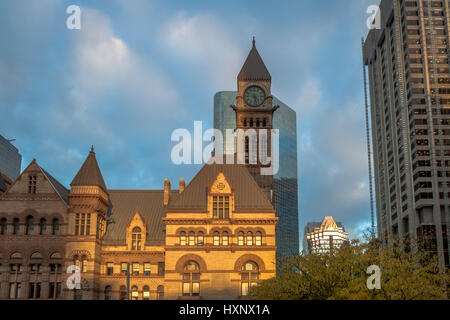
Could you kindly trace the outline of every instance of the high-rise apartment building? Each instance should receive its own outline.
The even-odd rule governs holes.
[[[22,158],[18,150],[15,146],[11,144],[11,141],[7,139],[0,135],[0,172],[4,174],[11,180],[15,180],[19,176],[21,168],[21,162]]]
[[[273,113],[272,122],[272,128],[279,130],[279,169],[273,176],[273,184],[272,188],[275,207],[279,221],[278,220],[276,239],[278,256],[297,254],[299,251],[299,227],[298,204],[297,148],[297,139],[296,112],[274,96],[272,96],[272,107],[278,106],[278,109]],[[214,127],[222,132],[225,137],[226,130],[233,130],[237,128],[236,123],[236,112],[231,106],[235,105],[240,92],[236,91],[223,91],[215,94],[214,99]],[[236,139],[232,144],[228,144],[225,138],[223,154],[233,154],[237,152]],[[259,122],[255,121],[253,126],[256,128]],[[250,121],[248,121],[248,128],[250,125]],[[216,152],[221,152],[221,150],[216,150]],[[256,110],[254,106],[252,111]]]
[[[348,234],[342,224],[343,223],[338,222],[336,223],[332,216],[327,216],[320,222],[311,222],[306,225],[304,233],[304,240],[303,249],[310,253],[327,253],[333,250],[333,248],[338,248],[349,240]]]
[[[421,0],[383,0],[380,5],[381,21],[381,29],[374,29],[369,32],[363,48],[364,62],[368,69],[368,78],[370,85],[370,104],[375,176],[378,232],[385,245],[395,236],[402,238],[417,238],[425,248],[438,254],[440,263],[449,265],[450,184],[450,98],[449,43],[450,9],[448,0],[425,1]]]

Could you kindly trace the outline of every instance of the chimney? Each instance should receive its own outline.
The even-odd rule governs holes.
[[[164,181],[164,206],[167,206],[169,202],[170,193],[171,185],[169,179],[166,178]]]
[[[185,182],[183,178],[180,178],[179,185],[179,194],[181,194],[185,189]]]

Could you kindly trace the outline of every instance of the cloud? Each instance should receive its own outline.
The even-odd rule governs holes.
[[[313,110],[320,106],[322,99],[323,94],[321,88],[320,80],[314,77],[309,77],[302,85],[300,91],[299,96],[295,105],[297,108],[297,112],[303,116],[304,116]]]
[[[231,30],[221,23],[217,16],[207,13],[201,13],[190,15],[184,12],[180,12],[173,18],[166,22],[161,29],[160,35],[160,39],[166,50],[175,58],[201,65],[201,70],[208,76],[208,82],[212,81],[217,88],[230,87],[230,84],[234,84],[237,74],[245,59],[244,55],[245,49],[238,47],[230,31]]]

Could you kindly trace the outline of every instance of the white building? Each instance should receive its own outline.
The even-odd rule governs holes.
[[[348,234],[345,230],[341,223],[336,223],[332,216],[326,216],[321,223],[314,222],[312,223],[308,223],[305,229],[305,238],[304,249],[309,253],[324,253],[329,252],[334,248],[340,247],[343,243],[348,242]]]

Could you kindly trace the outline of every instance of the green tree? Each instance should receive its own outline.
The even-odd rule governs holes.
[[[443,274],[439,272],[439,266],[436,257],[413,246],[404,242],[395,241],[391,247],[383,247],[376,241],[352,242],[325,254],[303,254],[279,260],[278,265],[279,271],[277,277],[263,282],[251,292],[252,297],[259,299],[290,300],[366,300],[370,299],[397,300],[421,300],[444,299],[447,286],[450,282],[449,274]],[[367,268],[372,265],[377,265],[381,271],[381,289],[369,290],[366,284],[368,279]]]

